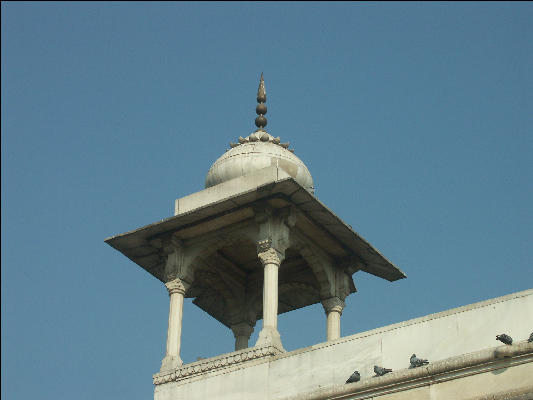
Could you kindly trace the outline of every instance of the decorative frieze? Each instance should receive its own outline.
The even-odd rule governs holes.
[[[283,352],[272,345],[265,347],[253,347],[215,357],[201,360],[181,366],[172,371],[167,371],[153,375],[153,382],[155,385],[178,381],[211,372],[235,366],[247,362],[277,355]]]

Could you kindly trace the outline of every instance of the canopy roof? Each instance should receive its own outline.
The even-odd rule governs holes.
[[[333,258],[340,259],[355,255],[362,263],[361,270],[386,280],[393,281],[407,277],[402,271],[383,256],[373,246],[285,172],[273,167],[265,169],[263,175],[241,177],[201,191],[176,201],[176,215],[134,230],[107,238],[105,242],[122,253],[159,280],[164,281],[164,264],[160,248],[154,244],[154,240],[171,234],[181,239],[187,239],[253,218],[253,204],[259,201],[268,202],[274,208],[294,207],[300,212],[296,226]]]

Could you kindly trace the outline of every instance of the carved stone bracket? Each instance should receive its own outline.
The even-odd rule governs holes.
[[[265,252],[271,248],[272,246],[272,240],[270,239],[263,239],[265,240],[261,240],[257,241],[257,252],[260,253]]]
[[[167,281],[171,281],[175,279],[180,273],[182,267],[184,263],[184,253],[182,243],[178,240],[173,237],[169,237],[171,238],[166,238],[162,241],[163,245],[162,249],[164,257],[166,257],[165,268],[165,278]]]
[[[333,297],[321,301],[322,304],[325,312],[327,314],[333,311],[337,312],[341,314],[345,306],[345,302],[339,298],[337,297]]]
[[[262,205],[256,205],[254,208],[255,219],[259,226],[259,231],[257,244],[258,246],[258,253],[264,252],[269,248],[273,248],[283,255],[285,251],[290,245],[290,227],[292,222],[290,208],[278,210],[273,209],[269,206],[264,204]]]
[[[164,271],[164,281],[172,281],[179,278],[188,282],[193,282],[194,278],[193,262],[198,263],[201,259],[200,255],[202,248],[191,246],[171,235],[161,240],[162,246],[160,255],[165,264]]]

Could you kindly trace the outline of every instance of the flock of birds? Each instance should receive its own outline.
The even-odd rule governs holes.
[[[410,364],[409,368],[416,368],[430,363],[427,359],[420,359],[414,353],[410,358]],[[507,345],[512,345],[513,339],[509,335],[505,334],[496,335],[496,339]],[[375,376],[382,376],[392,371],[392,369],[382,367],[375,365],[374,368]],[[361,377],[359,371],[355,370],[351,375],[345,383],[351,383],[360,381]],[[527,341],[529,343],[533,342],[533,333],[531,333]]]

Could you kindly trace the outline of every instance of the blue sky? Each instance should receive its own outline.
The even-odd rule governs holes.
[[[81,399],[152,398],[151,375],[158,371],[165,348],[169,298],[162,284],[102,241],[106,238],[172,216],[174,199],[201,190],[210,165],[228,148],[228,143],[252,132],[258,79],[264,71],[268,100],[268,132],[289,142],[314,176],[317,197],[407,274],[408,278],[393,284],[358,271],[354,277],[359,292],[349,297],[342,319],[342,336],[533,287],[531,245],[533,237],[533,138],[533,3],[145,3],[39,3],[1,2],[1,39],[2,317],[2,398]],[[233,336],[226,328],[186,300],[183,325],[182,356],[185,363],[233,350]],[[325,315],[317,305],[280,316],[279,327],[285,347],[290,350],[325,341]]]

